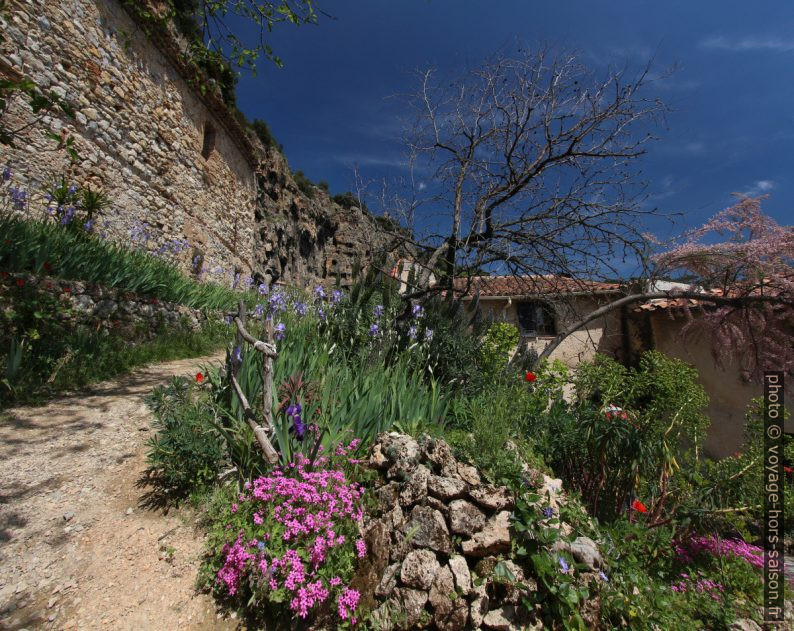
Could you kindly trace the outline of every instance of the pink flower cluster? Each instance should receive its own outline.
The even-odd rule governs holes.
[[[748,544],[742,540],[734,539],[722,539],[711,536],[694,536],[685,544],[677,544],[675,550],[679,559],[685,563],[691,562],[698,553],[705,552],[720,556],[735,556],[743,559],[755,567],[761,569],[764,565],[763,550],[759,547]]]
[[[250,576],[263,588],[275,591],[282,588],[290,594],[290,609],[299,617],[306,618],[312,608],[329,600],[333,592],[338,594],[337,604],[340,618],[355,624],[354,613],[361,594],[346,586],[338,575],[326,581],[320,574],[329,575],[325,565],[334,551],[342,552],[345,545],[361,559],[368,552],[363,540],[349,537],[363,517],[363,509],[359,506],[364,490],[360,484],[348,482],[343,471],[337,469],[309,468],[307,459],[298,453],[297,460],[286,469],[275,468],[270,476],[259,478],[244,486],[247,494],[240,495],[232,511],[251,516],[249,531],[256,535],[246,542],[242,530],[233,544],[223,546],[224,564],[217,573],[217,583],[224,586],[231,596],[237,592],[243,579]],[[357,447],[357,442],[353,441],[339,453],[343,456]],[[319,468],[328,463],[327,457],[319,457],[314,465]],[[271,532],[260,532],[268,526]],[[339,531],[346,528],[347,536]]]
[[[710,595],[712,599],[719,601],[721,598],[719,592],[724,592],[724,585],[714,582],[708,579],[693,577],[686,573],[680,573],[681,580],[672,586],[672,591],[681,593],[689,591],[697,591],[701,593],[705,593]]]

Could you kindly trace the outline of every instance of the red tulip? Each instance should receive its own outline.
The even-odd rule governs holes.
[[[632,508],[637,511],[641,513],[646,513],[647,509],[645,505],[640,501],[636,499],[632,502]]]
[[[23,287],[25,283],[24,279],[19,278],[19,279],[16,280],[16,284],[20,287]]]
[[[195,379],[196,383],[200,383],[199,384],[203,382],[204,378],[203,374],[200,372],[196,374]]]
[[[527,371],[525,375],[525,381],[528,382],[532,382],[536,381],[537,377],[533,372],[529,371]]]
[[[64,287],[64,292],[69,293],[71,292],[71,288],[69,286],[65,286],[67,287]]]

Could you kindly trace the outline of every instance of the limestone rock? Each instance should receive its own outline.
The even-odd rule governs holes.
[[[496,554],[509,551],[510,547],[510,512],[506,511],[502,511],[493,516],[486,524],[482,530],[474,535],[471,539],[462,542],[461,546],[464,553],[469,556],[481,557],[491,554]]]
[[[456,467],[458,476],[464,481],[471,486],[477,486],[481,484],[480,476],[475,467],[458,462]]]
[[[517,624],[517,613],[515,607],[511,605],[507,605],[490,611],[483,617],[482,626],[489,629],[493,629],[497,631],[512,631],[520,628]]]
[[[436,627],[443,631],[459,631],[465,627],[469,612],[469,608],[467,602],[455,592],[453,575],[449,567],[445,566],[438,571],[429,593],[429,601],[433,609],[433,621]]]
[[[409,436],[395,432],[391,432],[382,436],[379,440],[382,452],[390,462],[407,461],[417,461],[420,452],[418,443],[414,439]]]
[[[508,508],[512,508],[514,504],[512,493],[505,487],[489,485],[483,485],[469,490],[469,496],[473,499],[481,506],[490,510],[502,510]]]
[[[449,504],[450,526],[453,533],[460,534],[470,537],[481,530],[486,525],[486,518],[485,514],[472,504],[465,500],[454,500]]]
[[[451,554],[452,548],[449,533],[445,520],[440,512],[432,508],[418,505],[412,509],[410,517],[405,526],[406,535],[413,546],[428,548],[446,554]]]
[[[447,501],[457,499],[463,497],[467,489],[466,483],[457,478],[431,475],[428,480],[427,487],[428,493],[442,501]]]
[[[443,440],[429,438],[424,443],[422,449],[422,459],[429,464],[435,473],[439,473],[443,476],[447,477],[451,477],[457,474],[457,464],[451,449]]]
[[[471,575],[465,557],[458,555],[452,555],[449,560],[449,567],[452,572],[456,588],[465,594],[469,592],[472,586],[471,579]]]
[[[488,612],[490,603],[485,583],[480,585],[473,587],[472,591],[473,597],[470,604],[470,617],[471,625],[475,628],[479,628],[482,626],[484,617]]]
[[[761,631],[761,627],[755,622],[751,619],[740,619],[735,621],[731,624],[730,631]]]
[[[602,565],[602,558],[595,542],[590,538],[583,536],[578,536],[570,545],[570,551],[576,561],[587,565],[589,569],[594,571]]]
[[[430,476],[430,472],[428,468],[420,464],[414,468],[411,476],[401,490],[399,497],[399,503],[403,506],[410,506],[422,500],[427,496],[428,486],[428,480]]]
[[[394,610],[401,613],[399,628],[404,629],[410,629],[419,623],[423,616],[428,598],[427,592],[408,588],[396,588],[391,602]]]
[[[419,549],[411,552],[406,556],[402,564],[400,575],[400,580],[405,586],[428,590],[432,585],[437,572],[439,571],[440,565],[434,553],[427,549]]]
[[[400,563],[393,563],[386,568],[375,591],[375,595],[379,597],[388,597],[392,592],[396,586],[397,582],[398,574],[400,567]]]

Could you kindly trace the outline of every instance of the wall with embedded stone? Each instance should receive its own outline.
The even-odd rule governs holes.
[[[152,239],[145,245],[154,251],[169,241],[187,239],[193,248],[183,253],[179,263],[188,270],[195,254],[203,254],[205,266],[252,272],[256,161],[253,146],[211,90],[204,93],[186,79],[191,70],[179,62],[178,39],[148,37],[117,0],[62,0],[58,2],[11,0],[0,64],[6,74],[20,73],[36,81],[45,91],[53,91],[74,106],[74,118],[49,114],[24,133],[14,148],[3,147],[2,162],[11,164],[17,177],[27,178],[29,188],[42,187],[63,174],[69,181],[104,191],[113,203],[103,228],[111,238],[128,243],[136,222],[147,222]],[[16,130],[35,118],[23,100],[16,99],[4,117],[4,125]],[[47,133],[71,135],[80,160],[73,164],[64,150],[59,150]]]
[[[75,116],[47,115],[25,132],[15,148],[4,150],[0,162],[12,165],[17,183],[34,195],[36,187],[41,194],[54,179],[64,174],[70,182],[105,191],[113,205],[98,228],[110,238],[129,244],[131,238],[154,253],[170,243],[186,239],[191,246],[176,258],[182,268],[215,282],[229,283],[237,272],[258,281],[281,281],[303,286],[338,278],[349,286],[356,261],[365,268],[379,252],[395,251],[398,242],[383,233],[371,216],[359,210],[340,207],[319,187],[311,198],[298,189],[284,156],[274,150],[266,150],[237,120],[212,89],[197,88],[195,71],[179,53],[184,44],[173,32],[152,31],[137,23],[116,0],[67,0],[43,3],[33,0],[12,0],[9,4],[10,18],[4,29],[8,40],[0,50],[0,73],[30,77],[45,90],[55,92],[74,106]],[[36,118],[22,100],[15,100],[4,117],[4,125],[18,129]],[[76,164],[47,134],[71,136],[80,159]]]
[[[43,276],[2,272],[0,276],[0,310],[13,308],[23,291],[28,299],[35,299],[49,317],[57,318],[67,329],[73,329],[75,324],[85,325],[98,330],[110,331],[131,341],[140,341],[153,338],[164,325],[170,328],[183,327],[196,331],[210,319],[221,319],[221,313],[204,312],[181,305],[159,301],[154,298],[89,284]],[[0,331],[0,341],[5,336]]]

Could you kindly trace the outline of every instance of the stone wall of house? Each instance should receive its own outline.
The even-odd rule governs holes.
[[[125,336],[129,341],[140,341],[153,338],[162,327],[186,327],[195,331],[212,318],[221,319],[222,314],[197,310],[181,305],[159,301],[154,298],[95,285],[43,276],[2,272],[0,276],[0,310],[12,308],[23,292],[35,298],[49,317],[55,317],[69,329],[73,329],[75,324],[79,324]],[[57,309],[48,307],[57,304]],[[0,331],[0,341],[4,337]]]
[[[20,72],[68,101],[74,108],[74,119],[63,115],[46,116],[24,133],[14,148],[3,147],[2,163],[10,164],[34,195],[62,174],[70,182],[104,191],[112,203],[101,229],[111,238],[128,243],[137,223],[148,222],[152,251],[171,241],[186,239],[194,247],[182,253],[181,263],[187,271],[195,254],[203,254],[206,266],[252,271],[255,188],[253,148],[241,135],[239,125],[224,113],[215,94],[202,94],[164,52],[164,45],[177,46],[176,40],[155,45],[116,0],[63,0],[59,2],[11,0],[0,67],[8,73]],[[16,99],[3,121],[7,127],[18,128],[32,121],[34,116],[23,100]],[[80,159],[73,164],[65,151],[59,149],[47,133],[66,134],[72,137]],[[203,154],[205,131],[212,136],[211,148]]]
[[[724,366],[717,365],[709,341],[705,339],[681,338],[680,332],[687,320],[683,313],[669,313],[665,308],[649,312],[644,312],[637,317],[646,321],[652,333],[649,347],[691,364],[698,370],[698,379],[709,397],[709,404],[705,411],[711,420],[704,447],[708,455],[716,458],[729,456],[741,449],[744,441],[745,413],[752,399],[763,396],[763,389],[760,384],[750,383],[744,378],[738,365],[730,363]],[[794,415],[785,421],[784,429],[786,433],[794,434]],[[794,409],[794,400],[788,395],[785,400],[785,405],[788,410]]]
[[[621,337],[620,316],[619,312],[613,312],[590,323],[585,327],[566,338],[552,353],[550,359],[562,361],[565,365],[572,368],[582,362],[592,360],[597,352],[616,356],[621,350]],[[556,331],[560,332],[588,313],[602,305],[604,300],[596,296],[571,296],[561,300],[550,300],[544,301],[553,309]],[[481,298],[480,306],[485,316],[495,320],[509,322],[520,328],[518,318],[517,305],[522,299],[497,299]],[[554,338],[550,336],[540,335],[536,337],[522,337],[520,344],[524,347],[540,354]]]

